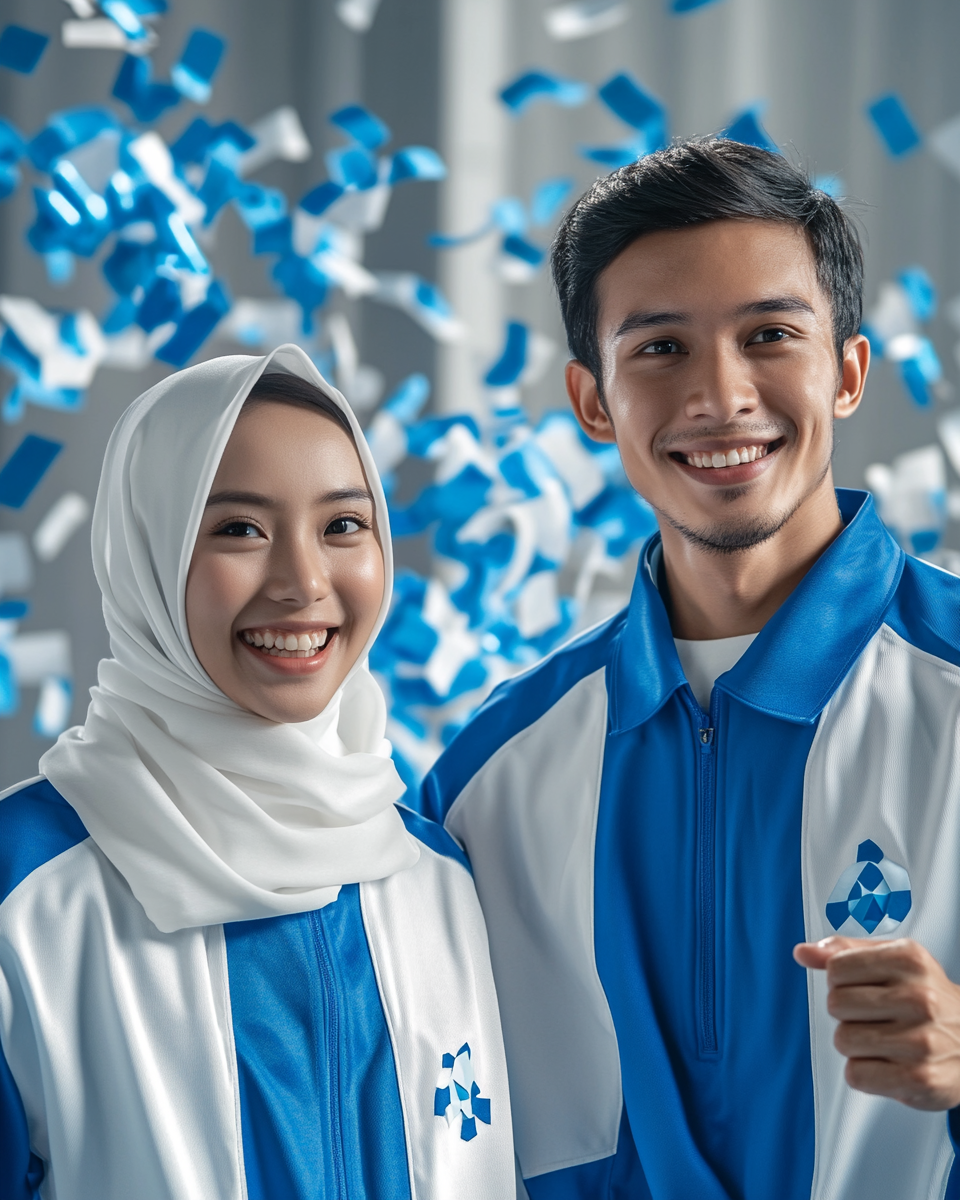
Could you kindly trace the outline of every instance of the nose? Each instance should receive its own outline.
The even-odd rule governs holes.
[[[275,602],[294,608],[304,608],[329,596],[331,589],[328,567],[322,550],[314,538],[304,534],[281,538],[274,545],[271,556],[269,577],[266,589],[268,597]]]
[[[751,374],[750,365],[736,346],[719,342],[698,353],[694,371],[689,376],[690,387],[685,404],[686,415],[692,419],[705,418],[720,425],[753,414],[760,405],[760,396]]]

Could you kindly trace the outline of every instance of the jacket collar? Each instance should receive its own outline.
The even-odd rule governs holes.
[[[755,639],[738,663],[717,681],[717,686],[743,703],[772,716],[799,723],[813,723],[880,625],[901,577],[905,555],[881,523],[869,493],[838,488],[837,501],[845,527]],[[658,560],[659,533],[643,546],[627,617],[611,666],[611,725],[615,732],[631,728],[652,717],[686,680],[675,650],[669,619],[650,566]]]

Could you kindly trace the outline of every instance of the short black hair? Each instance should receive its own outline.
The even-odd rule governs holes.
[[[728,219],[758,219],[791,224],[805,230],[813,252],[818,282],[831,303],[835,344],[839,363],[847,339],[858,332],[862,317],[863,254],[854,223],[833,198],[812,184],[805,173],[778,153],[720,138],[682,140],[598,179],[567,213],[553,241],[551,263],[571,355],[592,372],[603,400],[602,367],[597,327],[599,313],[597,282],[602,272],[622,251],[644,234]]]
[[[319,412],[334,421],[354,440],[354,434],[344,411],[316,385],[296,375],[276,371],[261,375],[253,386],[244,403],[244,408],[256,407],[264,403],[281,403]]]

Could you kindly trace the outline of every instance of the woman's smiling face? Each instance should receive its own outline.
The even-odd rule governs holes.
[[[261,401],[242,410],[219,464],[196,539],[186,589],[186,615],[191,642],[202,667],[225,695],[244,708],[274,722],[304,722],[319,714],[332,698],[361,653],[375,625],[384,593],[384,563],[375,523],[375,506],[355,445],[346,432],[324,414],[281,402]]]

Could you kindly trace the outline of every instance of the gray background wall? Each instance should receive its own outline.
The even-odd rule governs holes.
[[[547,279],[520,286],[501,284],[488,273],[489,246],[437,256],[424,242],[432,229],[464,230],[493,194],[526,195],[545,176],[571,173],[582,189],[596,173],[576,152],[578,144],[622,141],[627,131],[595,101],[573,111],[539,104],[515,121],[498,110],[491,92],[524,68],[538,65],[596,85],[625,68],[667,104],[675,136],[718,130],[745,104],[766,100],[765,125],[776,141],[814,173],[840,175],[856,203],[867,246],[867,303],[873,303],[879,283],[913,262],[927,267],[945,300],[960,292],[960,182],[922,150],[899,161],[888,157],[864,115],[864,104],[884,91],[898,91],[922,131],[960,113],[960,75],[954,66],[960,38],[960,5],[950,0],[726,0],[678,19],[667,13],[665,0],[630,0],[631,18],[617,30],[579,42],[556,44],[543,31],[543,0],[384,0],[371,31],[363,37],[344,28],[330,0],[172,0],[153,63],[163,78],[194,25],[218,30],[230,41],[206,115],[250,122],[283,102],[296,106],[315,151],[307,164],[273,164],[256,176],[296,197],[325,176],[321,153],[339,140],[324,117],[345,102],[362,101],[389,122],[397,143],[437,145],[458,170],[448,186],[414,185],[396,190],[384,228],[368,238],[366,264],[375,269],[411,269],[440,280],[473,319],[471,341],[463,350],[438,355],[434,343],[402,314],[365,301],[349,308],[363,359],[383,370],[389,387],[414,369],[438,380],[438,404],[450,410],[468,402],[469,375],[496,353],[503,318],[521,318],[563,344]],[[156,363],[141,373],[101,370],[79,415],[63,415],[31,407],[21,425],[0,427],[0,462],[28,430],[66,441],[66,448],[21,514],[0,509],[0,528],[31,530],[48,506],[69,487],[93,499],[105,438],[125,405],[168,370]],[[58,28],[71,11],[58,0],[0,0],[0,24],[15,22],[50,33],[53,42],[32,77],[0,70],[0,113],[30,135],[55,108],[104,102],[120,62],[118,52],[64,50]],[[82,720],[86,694],[106,646],[84,530],[51,565],[39,565],[25,629],[65,628],[72,636],[76,695],[73,719]],[[861,486],[865,466],[934,440],[937,414],[912,408],[889,364],[875,366],[861,413],[837,430],[836,475],[841,485]],[[0,206],[0,293],[32,296],[49,307],[105,309],[109,299],[96,262],[81,263],[73,284],[55,290],[22,238],[34,208],[28,185]],[[227,212],[213,259],[235,295],[273,296],[264,258],[251,258],[246,230]],[[27,693],[22,713],[0,722],[0,788],[34,772],[45,743],[30,731],[34,694]],[[562,353],[527,397],[535,411],[562,404]],[[938,315],[930,329],[951,383],[958,382],[953,329]],[[165,136],[174,137],[193,113],[184,105],[159,125]],[[229,345],[210,342],[203,353],[227,353]],[[422,546],[399,549],[422,562]]]

